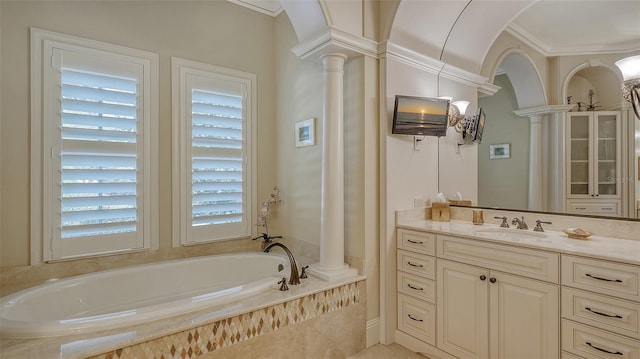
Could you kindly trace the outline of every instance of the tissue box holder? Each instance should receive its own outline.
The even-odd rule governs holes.
[[[434,221],[445,222],[449,222],[450,220],[450,204],[448,203],[432,203],[432,220]]]

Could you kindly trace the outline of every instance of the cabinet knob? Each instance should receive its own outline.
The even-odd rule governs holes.
[[[481,281],[482,281],[486,280],[486,276],[484,275],[480,275],[480,277],[479,277]]]
[[[490,278],[490,282],[492,283],[496,283],[497,279],[495,277],[491,277],[493,278]]]

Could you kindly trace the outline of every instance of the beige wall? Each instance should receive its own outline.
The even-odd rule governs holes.
[[[494,84],[502,88],[495,95],[481,98],[478,103],[486,112],[489,119],[486,124],[482,143],[479,145],[478,162],[478,206],[512,208],[523,209],[528,208],[529,152],[529,142],[530,122],[528,117],[518,117],[513,112],[518,106],[510,81],[506,75],[500,75],[495,78]],[[505,144],[510,144],[511,157],[506,159],[490,159],[488,147],[492,144]]]
[[[258,74],[258,202],[265,200],[276,184],[280,189],[281,204],[268,216],[269,233],[284,236],[296,254],[311,261],[319,259],[322,141],[323,70],[321,64],[298,59],[291,51],[298,41],[287,15],[283,13],[274,18],[222,1],[210,2],[114,2],[110,1],[74,2],[47,1],[43,2],[1,2],[2,24],[2,123],[2,189],[1,220],[4,225],[0,232],[2,289],[9,292],[55,277],[61,277],[139,263],[206,254],[257,249],[257,242],[242,240],[175,249],[171,248],[171,138],[170,57],[174,56]],[[160,191],[160,250],[155,252],[113,256],[29,267],[29,61],[28,52],[29,26],[154,52],[160,54]],[[369,319],[378,317],[378,155],[377,108],[378,104],[377,59],[360,57],[345,64],[345,162],[346,228],[345,253],[350,264],[369,276],[367,313]],[[294,123],[313,117],[316,122],[316,146],[295,148]]]
[[[29,265],[29,200],[30,137],[29,128],[29,26],[158,53],[160,60],[159,156],[161,160],[159,171],[159,215],[160,253],[171,249],[171,138],[170,57],[175,56],[257,74],[258,98],[258,198],[266,198],[275,183],[275,164],[276,148],[273,141],[276,135],[275,100],[275,42],[273,18],[224,1],[207,2],[135,1],[119,2],[107,1],[75,2],[53,1],[1,1],[1,101],[1,147],[1,220],[0,239],[2,267]]]

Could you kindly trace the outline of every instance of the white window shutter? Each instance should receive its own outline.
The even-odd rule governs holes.
[[[157,86],[157,76],[151,76],[157,69],[157,55],[33,29],[32,39],[38,42],[40,47],[35,48],[43,69],[41,97],[43,111],[42,124],[36,123],[36,129],[42,131],[43,188],[42,192],[43,260],[65,259],[156,248],[157,239],[152,238],[151,223],[155,213],[150,195],[155,187],[155,181],[150,180],[157,169],[151,165],[153,144],[157,140],[152,134],[152,107],[158,103],[152,85]]]
[[[176,149],[175,161],[180,163],[174,167],[174,189],[178,193],[177,200],[181,205],[180,212],[174,216],[174,228],[178,229],[175,235],[183,245],[250,236],[255,202],[252,193],[255,186],[252,173],[251,128],[254,121],[250,95],[255,76],[236,76],[227,70],[204,64],[174,58],[174,106],[179,109],[174,115],[174,131],[180,134]]]

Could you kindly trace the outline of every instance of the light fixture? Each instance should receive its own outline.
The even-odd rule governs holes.
[[[622,94],[623,98],[631,103],[636,117],[640,119],[640,55],[636,55],[619,60],[615,63],[622,73],[624,81],[622,88]]]
[[[465,113],[469,103],[468,101],[456,101],[451,103],[449,110],[449,127],[454,127],[457,132],[462,133],[465,129],[472,118],[465,118]]]

